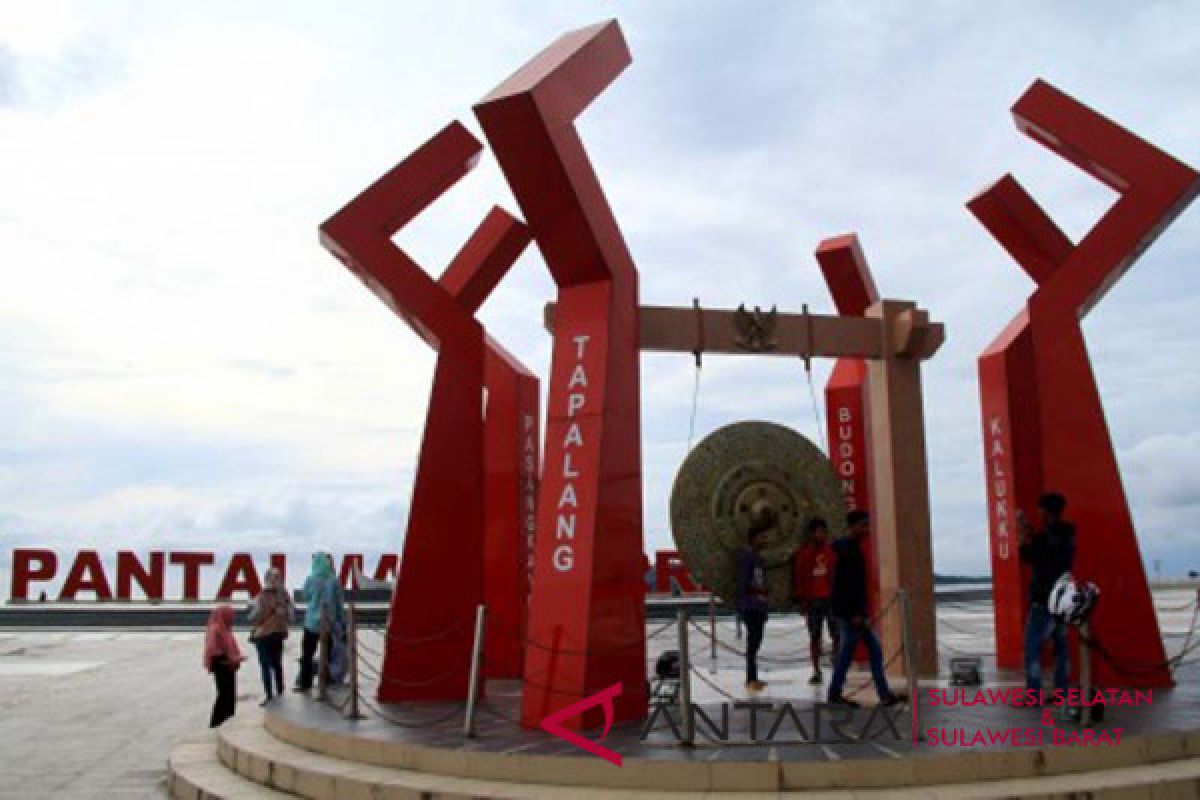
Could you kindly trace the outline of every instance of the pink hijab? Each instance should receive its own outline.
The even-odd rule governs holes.
[[[206,631],[203,662],[205,669],[211,671],[213,659],[223,654],[231,664],[236,666],[241,660],[241,653],[232,628],[234,620],[234,609],[228,605],[223,605],[213,608],[206,626]]]

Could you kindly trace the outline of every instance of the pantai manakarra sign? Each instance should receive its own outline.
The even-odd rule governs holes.
[[[53,549],[20,548],[12,550],[10,600],[29,601],[31,591],[38,595],[61,574],[66,574],[55,599],[61,603],[90,598],[101,601],[134,599],[134,585],[148,601],[165,601],[168,574],[173,571],[180,579],[182,590],[177,600],[200,601],[203,575],[219,568],[221,579],[214,600],[229,600],[237,591],[256,596],[262,588],[261,576],[253,555],[246,553],[233,553],[221,567],[212,551],[151,551],[141,555],[123,550],[116,553],[115,570],[109,572],[97,550],[81,550],[62,560]],[[364,555],[346,554],[341,557],[339,575],[343,586],[351,586],[355,569],[378,580],[393,579],[398,569],[398,557],[394,554],[379,555],[373,573],[366,573]],[[269,557],[269,566],[279,568],[287,576],[287,555],[273,552]]]
[[[45,548],[14,548],[11,554],[10,600],[25,601],[37,598],[42,592],[57,602],[127,600],[165,601],[230,600],[238,591],[254,596],[262,589],[262,576],[269,567],[279,568],[288,579],[288,556],[283,553],[270,554],[262,570],[250,553],[233,553],[226,559],[211,551],[151,551],[141,554],[125,550],[117,551],[114,558],[106,558],[93,549],[64,554]],[[394,580],[398,572],[399,556],[389,552],[373,558],[356,552],[334,557],[341,583],[346,588],[355,585],[355,572],[377,581]],[[685,591],[703,591],[674,551],[658,551],[654,561],[658,575],[656,586],[667,586],[673,577]],[[215,595],[205,597],[201,588],[206,576],[221,575]],[[176,596],[168,597],[168,581],[173,575],[182,589]],[[52,597],[49,591],[61,577],[61,586]],[[303,574],[294,576],[296,586],[303,578]]]

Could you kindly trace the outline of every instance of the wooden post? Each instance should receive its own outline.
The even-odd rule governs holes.
[[[933,583],[930,512],[919,354],[923,351],[928,328],[927,315],[908,302],[884,300],[869,307],[866,317],[878,320],[882,327],[883,351],[879,359],[868,362],[872,472],[871,528],[879,564],[881,597],[891,597],[899,588],[907,591],[911,608],[912,635],[917,649],[917,669],[922,676],[935,676],[938,669]],[[903,642],[902,616],[894,613],[882,621],[885,657]]]

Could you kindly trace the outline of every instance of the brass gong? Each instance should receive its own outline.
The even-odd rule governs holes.
[[[802,541],[808,521],[816,515],[826,519],[834,536],[843,531],[846,507],[834,469],[828,458],[808,439],[790,428],[764,421],[743,421],[724,426],[703,439],[688,455],[675,477],[670,504],[671,526],[675,544],[691,573],[729,605],[734,601],[736,552],[747,543],[748,526],[757,519],[775,522],[768,534],[769,543],[762,555],[765,561],[772,608],[786,607],[792,603],[792,555]]]

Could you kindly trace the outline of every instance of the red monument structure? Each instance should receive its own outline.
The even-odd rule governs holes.
[[[848,510],[869,509],[871,485],[869,439],[867,361],[861,358],[838,358],[825,387],[826,421],[829,455],[839,479]],[[838,313],[844,316],[865,316],[868,308],[881,299],[857,236],[852,233],[826,239],[819,243],[815,255]],[[869,608],[874,612],[878,607],[878,567],[874,545],[869,542],[863,547],[868,567]]]
[[[639,719],[646,715],[644,574],[638,354],[643,350],[761,354],[737,332],[741,311],[639,307],[637,271],[573,122],[632,60],[618,25],[613,20],[564,35],[484,98],[474,109],[526,222],[494,208],[436,282],[390,239],[475,165],[483,148],[459,122],[451,123],[322,225],[321,241],[438,353],[402,559],[391,609],[379,696],[382,701],[462,699],[468,692],[473,619],[481,601],[488,607],[485,676],[523,678],[522,723],[529,727],[603,690],[612,700],[612,721]],[[917,651],[906,667],[930,676],[937,666],[920,364],[940,348],[945,331],[914,303],[876,299],[856,244],[833,244],[820,254],[838,274],[833,291],[856,309],[850,316],[779,314],[774,355],[857,359],[872,376],[858,396],[864,418],[869,408],[872,488],[881,592],[909,591]],[[551,329],[554,336],[540,482],[538,456],[537,380],[488,336],[474,314],[531,240],[535,241],[558,288]],[[593,707],[563,724],[586,728],[602,721],[602,708]],[[885,642],[901,641],[900,620],[894,614],[882,623]],[[847,258],[857,274],[840,276]]]
[[[625,689],[613,700],[617,720],[641,718],[646,711],[638,331],[638,273],[576,130],[573,121],[632,61],[619,26],[612,20],[564,35],[484,98],[474,109],[557,287],[560,323],[555,332],[549,381],[543,479],[540,489],[524,680],[522,721],[537,726],[548,714],[619,682]],[[586,727],[599,721],[599,708],[579,720]]]
[[[1068,497],[1068,515],[1079,528],[1074,574],[1097,584],[1103,592],[1091,629],[1109,656],[1096,660],[1095,675],[1098,685],[1170,686],[1171,678],[1137,540],[1079,321],[1200,191],[1200,179],[1195,171],[1043,81],[1034,82],[1012,109],[1017,128],[1115,191],[1119,199],[1078,243],[1073,243],[1009,174],[971,200],[967,206],[1037,285],[1023,309],[979,358],[998,660],[1001,667],[1021,664],[1022,630],[1027,607],[1026,582],[1018,557],[1017,509],[1032,515],[1040,492],[1054,490]]]
[[[522,466],[526,438],[537,422],[537,380],[487,338],[474,313],[529,244],[527,227],[497,207],[488,214],[437,282],[391,241],[391,237],[464,176],[477,162],[482,145],[456,121],[397,165],[321,226],[321,242],[438,353],[400,568],[393,597],[379,695],[381,701],[458,699],[467,693],[475,611],[490,586],[488,600],[498,616],[519,620],[524,604],[526,503],[520,499],[536,472],[536,464]],[[519,642],[497,655],[500,673],[519,671]],[[481,412],[485,385],[489,388],[486,416]],[[456,577],[452,590],[445,584],[451,574]],[[485,587],[485,552],[490,576]]]

